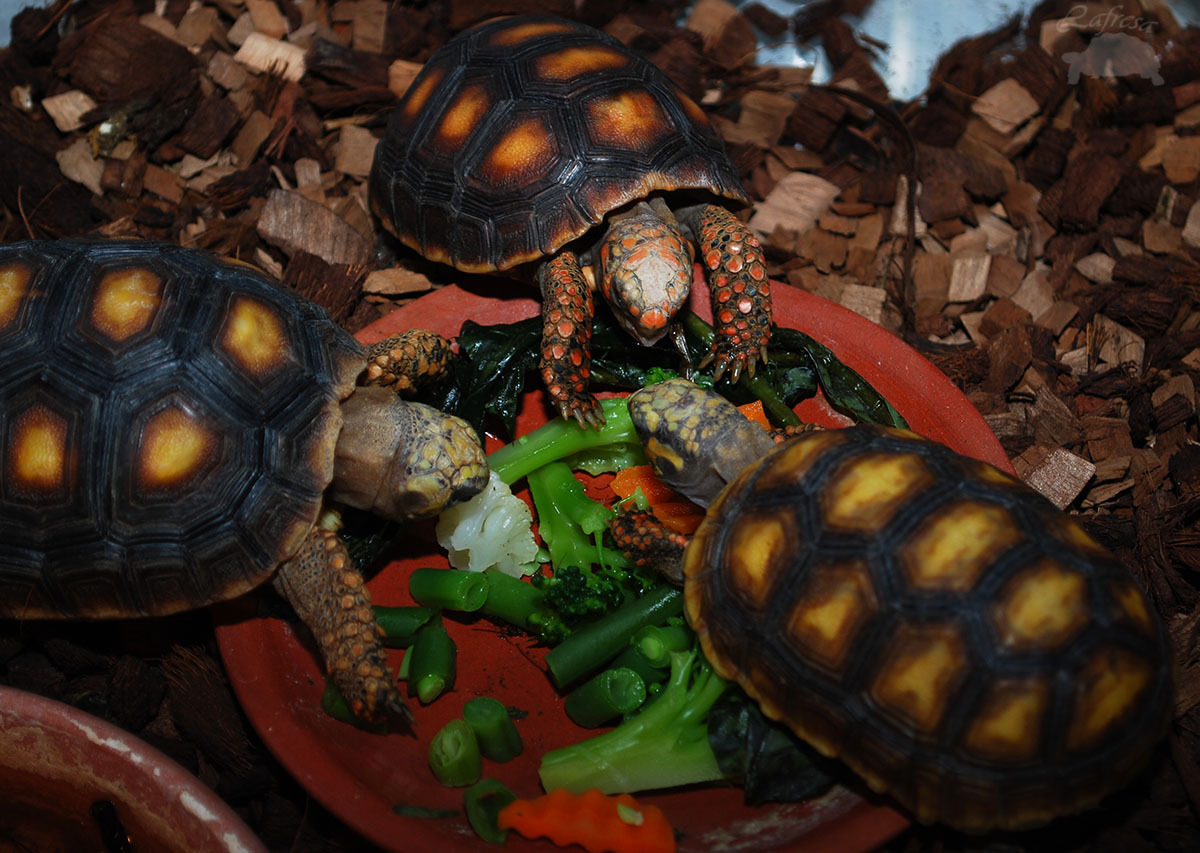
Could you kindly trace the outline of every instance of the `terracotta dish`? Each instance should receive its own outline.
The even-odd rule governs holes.
[[[569,722],[540,664],[544,651],[527,638],[506,632],[484,620],[446,619],[459,649],[456,689],[426,707],[415,707],[416,735],[371,735],[331,720],[319,708],[324,679],[310,645],[280,619],[258,617],[252,599],[219,610],[218,641],[237,694],[259,734],[284,765],[314,797],[370,841],[393,850],[491,851],[498,849],[476,837],[464,818],[417,818],[396,815],[395,806],[461,810],[462,791],[438,786],[425,763],[430,738],[473,697],[484,693],[529,712],[518,724],[526,746],[524,754],[503,766],[485,762],[484,774],[498,778],[523,798],[540,794],[536,770],[541,753],[589,736]],[[918,432],[1011,471],[1005,453],[976,410],[944,375],[896,337],[852,312],[794,288],[776,284],[776,322],[812,334],[883,393]],[[850,851],[870,849],[902,830],[907,820],[859,787],[838,787],[811,803],[747,807],[735,788],[708,788],[643,796],[661,806],[681,833],[680,851]],[[515,285],[511,291],[489,286],[486,296],[454,286],[440,289],[390,314],[361,333],[363,342],[373,342],[405,327],[423,327],[454,336],[464,318],[491,325],[534,316],[539,309],[531,291]],[[415,567],[447,565],[428,527],[418,528],[402,547],[403,557],[383,568],[369,584],[377,604],[408,604],[407,576]],[[518,423],[519,433],[537,426],[547,418],[540,391],[527,394]],[[802,417],[832,426],[847,422],[817,398],[797,407]],[[553,850],[552,844],[511,836],[505,850]],[[692,300],[698,313],[708,314],[703,298]],[[603,491],[602,477],[593,486]]]

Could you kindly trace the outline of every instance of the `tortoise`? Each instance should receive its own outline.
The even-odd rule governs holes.
[[[611,36],[582,24],[554,17],[509,17],[486,22],[458,35],[431,56],[399,102],[376,149],[369,179],[369,204],[387,231],[426,258],[471,273],[504,272],[536,281],[542,297],[543,332],[539,368],[552,403],[565,416],[596,425],[604,419],[589,389],[592,287],[598,287],[623,326],[640,342],[649,346],[677,327],[671,322],[687,298],[693,277],[693,241],[707,271],[717,336],[700,366],[713,363],[715,376],[753,374],[758,360],[765,360],[771,320],[770,292],[759,240],[727,209],[749,201],[722,143],[699,106],[656,67]]]
[[[648,538],[682,559],[674,565],[685,589],[685,612],[716,672],[738,683],[763,709],[825,755],[838,757],[877,792],[885,792],[922,822],[942,822],[964,830],[1023,829],[1090,807],[1137,776],[1164,732],[1172,711],[1172,674],[1165,628],[1133,575],[1073,519],[1020,481],[996,468],[905,430],[867,425],[804,432],[776,444],[723,398],[679,378],[635,392],[628,406],[651,463],[667,483],[676,483],[708,508],[690,543],[655,538],[652,520],[628,516],[615,525],[618,541],[635,550]]]
[[[322,309],[250,267],[206,252],[151,242],[64,240],[0,245],[0,617],[22,619],[65,618],[92,619],[164,615],[235,597],[272,578],[314,635],[326,668],[358,714],[369,719],[406,718],[407,711],[387,670],[366,587],[335,533],[316,523],[326,497],[398,520],[424,516],[478,492],[488,471],[477,437],[466,423],[422,404],[401,400],[390,387],[355,387],[356,377],[395,379],[406,359],[423,368],[445,351],[412,351],[410,338],[391,339],[367,352]]]

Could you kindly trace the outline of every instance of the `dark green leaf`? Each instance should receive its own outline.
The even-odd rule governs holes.
[[[772,333],[771,350],[802,355],[816,374],[821,388],[832,406],[857,421],[904,428],[907,424],[903,417],[862,376],[839,360],[830,349],[801,331],[777,327]]]
[[[753,805],[774,802],[799,802],[821,794],[833,784],[834,778],[823,770],[824,760],[788,729],[767,719],[755,704],[741,690],[729,689],[709,711],[708,724],[709,740],[722,772],[728,781],[743,788],[746,804]]]

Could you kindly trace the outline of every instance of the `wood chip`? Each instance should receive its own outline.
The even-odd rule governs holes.
[[[1200,136],[1192,136],[1186,137],[1172,136],[1164,143],[1161,154],[1162,167],[1167,178],[1172,184],[1190,184],[1200,176]]]
[[[388,89],[398,98],[403,96],[423,66],[419,63],[397,59],[390,64],[388,70]]]
[[[274,0],[245,0],[246,9],[250,16],[254,26],[255,31],[271,39],[278,40],[283,39],[288,31],[288,23]]]
[[[839,304],[870,320],[878,325],[882,325],[884,314],[884,306],[887,294],[883,288],[873,287],[857,284],[848,284],[842,290]]]
[[[250,165],[269,136],[274,126],[274,122],[266,115],[260,111],[256,110],[247,119],[231,144],[230,147],[236,158],[238,164],[244,167]]]
[[[1157,254],[1183,254],[1183,236],[1182,229],[1154,219],[1148,219],[1143,222],[1142,233],[1142,242],[1145,249],[1150,252]]]
[[[82,116],[96,108],[97,104],[90,96],[78,89],[73,89],[60,94],[44,98],[41,103],[43,108],[51,117],[59,131],[66,133],[82,128]]]
[[[303,78],[305,71],[305,50],[301,47],[276,39],[271,38],[258,32],[254,32],[247,36],[233,58],[254,71],[275,75],[292,82],[298,82]]]
[[[1099,343],[1098,353],[1101,361],[1113,366],[1129,365],[1140,375],[1143,365],[1145,350],[1145,342],[1143,338],[1122,325],[1099,313],[1094,320],[1095,338]]]
[[[949,302],[972,302],[983,296],[986,291],[991,259],[989,255],[982,253],[964,253],[953,257],[947,298]]]
[[[1039,111],[1039,105],[1026,88],[1010,76],[993,86],[977,98],[972,105],[972,111],[1000,133],[1010,134]]]
[[[97,195],[103,195],[102,178],[104,171],[104,163],[93,157],[90,146],[86,139],[80,138],[69,146],[57,152],[55,156],[62,174],[67,178],[86,187]]]
[[[753,229],[764,235],[770,234],[775,228],[781,225],[801,234],[806,233],[828,209],[833,200],[841,192],[838,186],[818,176],[796,171],[777,184],[763,201],[757,203],[748,224]]]
[[[1060,447],[1052,447],[1035,464],[1028,466],[1022,477],[1025,483],[1043,495],[1060,509],[1065,509],[1078,497],[1094,474],[1095,468],[1093,463]]]
[[[330,264],[362,264],[367,262],[370,253],[369,246],[360,234],[344,220],[325,207],[307,199],[297,193],[284,190],[271,190],[257,223],[258,233],[264,240],[290,254],[300,251],[310,252]]]
[[[1105,284],[1111,284],[1113,280],[1112,273],[1116,263],[1114,259],[1103,253],[1093,253],[1077,261],[1074,266],[1077,271],[1091,282]]]
[[[1023,279],[1020,286],[1011,298],[1015,303],[1029,312],[1031,316],[1038,317],[1042,315],[1052,307],[1055,301],[1055,290],[1043,272],[1039,270],[1034,270]]]
[[[184,180],[177,174],[152,163],[147,165],[143,179],[143,183],[146,190],[173,204],[178,205],[182,200],[185,189]]]
[[[388,3],[383,0],[356,0],[352,29],[353,35],[352,47],[356,50],[377,54],[383,52],[385,35],[387,31]]]
[[[391,267],[370,272],[363,283],[363,291],[368,294],[389,296],[410,295],[427,291],[432,288],[432,283],[425,275],[399,267]]]
[[[335,168],[343,173],[366,179],[370,172],[378,140],[368,129],[353,125],[345,125],[338,132],[339,137],[335,149]]]

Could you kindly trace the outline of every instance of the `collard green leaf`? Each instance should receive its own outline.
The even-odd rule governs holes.
[[[719,766],[728,781],[742,788],[747,805],[758,805],[770,802],[799,802],[821,794],[833,784],[834,778],[824,770],[825,761],[788,729],[767,719],[742,690],[730,689],[713,706],[708,715],[708,737]]]
[[[488,326],[465,320],[458,337],[461,357],[454,361],[449,378],[423,395],[424,402],[469,421],[481,434],[488,428],[511,440],[522,393],[539,385],[537,372],[542,324],[540,316],[513,323]],[[781,424],[798,423],[790,409],[820,387],[832,406],[857,421],[904,427],[905,420],[863,377],[836,358],[831,350],[800,331],[775,327],[769,349],[770,362],[753,378],[734,385],[723,379],[714,386],[736,403],[762,398],[772,419]],[[683,373],[687,363],[669,337],[650,347],[638,346],[613,317],[606,303],[597,303],[592,338],[592,377],[597,387],[628,391],[648,384],[656,373]],[[684,341],[689,362],[697,365],[709,348],[713,329],[694,315],[686,315]],[[712,384],[711,370],[694,373],[694,381]]]
[[[888,401],[859,374],[839,360],[830,349],[799,330],[775,327],[771,341],[772,350],[784,353],[802,355],[816,375],[819,383],[831,405],[856,421],[903,428],[908,424]]]

